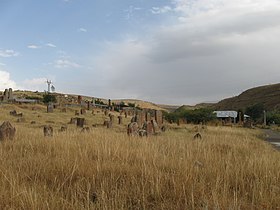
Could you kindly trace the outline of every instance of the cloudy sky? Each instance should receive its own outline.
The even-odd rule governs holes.
[[[201,102],[215,101],[236,95],[246,89],[256,86],[280,82],[280,0],[150,0],[50,0],[46,1],[30,0],[0,0],[0,89],[11,87],[23,89],[44,91],[47,87],[45,80],[50,79],[54,82],[57,92],[80,94],[106,98],[132,98],[141,99],[158,103],[177,104],[193,104]]]

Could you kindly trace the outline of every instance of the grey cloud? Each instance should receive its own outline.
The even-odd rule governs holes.
[[[101,84],[100,89],[108,97],[135,97],[160,103],[183,104],[191,104],[206,101],[212,101],[235,95],[246,89],[254,86],[277,82],[280,75],[279,67],[280,62],[277,57],[280,53],[279,44],[280,27],[278,23],[280,19],[280,12],[278,15],[275,9],[261,11],[234,13],[210,16],[188,17],[186,22],[180,22],[174,26],[162,28],[147,41],[139,38],[138,42],[127,42],[117,43],[107,46],[107,50],[94,61],[95,68],[99,69],[99,78],[106,78],[106,83]]]

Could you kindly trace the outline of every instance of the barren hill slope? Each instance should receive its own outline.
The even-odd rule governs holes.
[[[277,84],[262,86],[246,90],[238,96],[226,99],[223,100],[214,105],[215,110],[227,110],[231,109],[233,110],[244,109],[249,106],[252,105],[259,103],[262,103],[267,110],[280,110],[280,83],[278,84]]]

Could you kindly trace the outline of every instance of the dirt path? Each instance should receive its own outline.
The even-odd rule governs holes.
[[[276,146],[276,149],[280,150],[280,132],[275,131],[271,130],[266,129],[268,130],[263,130],[265,134],[265,140],[272,144],[275,148]]]

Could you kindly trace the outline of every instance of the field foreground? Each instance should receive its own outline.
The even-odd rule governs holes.
[[[90,132],[84,133],[74,129],[64,133],[56,132],[53,138],[43,138],[42,129],[16,124],[17,132],[15,141],[5,141],[0,143],[0,209],[164,209],[280,209],[280,153],[257,137],[259,135],[258,131],[240,128],[222,127],[210,127],[202,131],[202,140],[193,140],[193,126],[182,127],[177,129],[172,129],[158,136],[146,138],[135,138],[129,137],[123,132],[101,128],[92,128]]]

